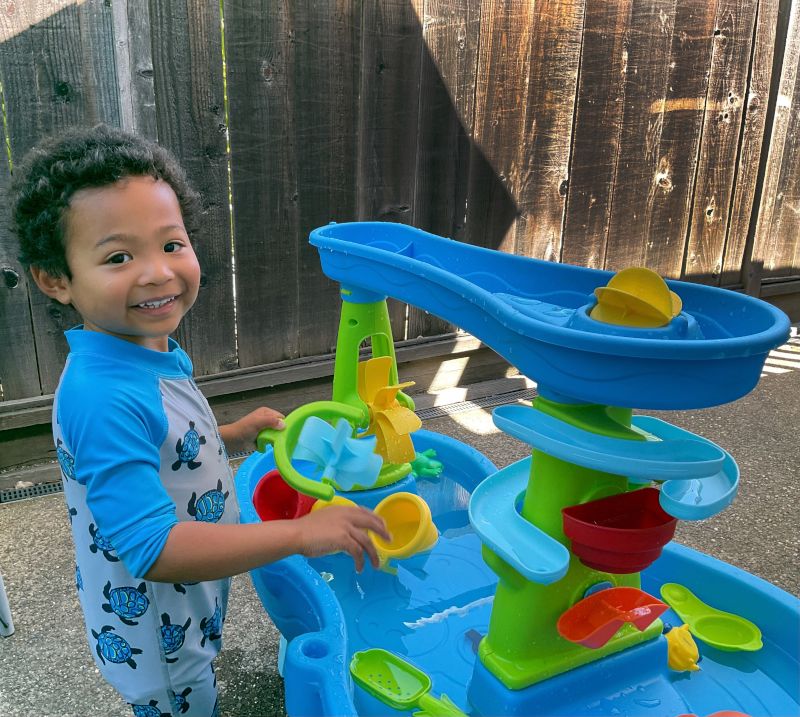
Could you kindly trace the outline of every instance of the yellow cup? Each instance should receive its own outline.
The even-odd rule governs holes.
[[[397,492],[386,497],[375,507],[374,512],[383,519],[391,536],[391,541],[387,542],[381,537],[370,532],[370,538],[375,546],[382,566],[390,559],[404,559],[431,548],[438,541],[438,532],[433,522],[429,506],[420,496],[407,492]],[[355,505],[351,500],[337,495],[330,501],[317,500],[312,507],[312,511],[324,508],[331,505]]]
[[[339,495],[335,495],[328,501],[320,499],[316,500],[312,505],[310,511],[311,512],[330,506],[356,506],[356,503]]]
[[[429,506],[420,496],[407,492],[397,492],[386,497],[375,507],[374,512],[384,519],[392,540],[388,542],[376,535],[370,535],[379,554],[387,559],[393,558],[402,559],[431,548],[438,541],[438,532],[433,522]]]

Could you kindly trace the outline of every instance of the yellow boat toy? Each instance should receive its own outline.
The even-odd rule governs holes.
[[[670,669],[677,671],[696,671],[700,669],[698,664],[700,657],[698,648],[690,632],[687,623],[677,627],[668,627],[664,633],[667,640],[668,658],[668,665]]]

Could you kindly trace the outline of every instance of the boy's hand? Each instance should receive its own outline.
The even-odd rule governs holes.
[[[306,557],[318,557],[338,552],[346,552],[352,556],[357,572],[362,572],[364,565],[364,553],[366,552],[373,567],[379,567],[379,559],[374,545],[367,531],[372,531],[388,541],[391,539],[383,520],[373,512],[362,507],[338,506],[330,506],[320,510],[316,510],[296,520],[300,530],[301,542],[299,552]]]
[[[219,427],[220,434],[229,452],[251,451],[255,449],[255,444],[258,433],[265,428],[271,428],[282,430],[285,426],[283,419],[284,415],[276,410],[265,407],[260,407],[233,423]]]

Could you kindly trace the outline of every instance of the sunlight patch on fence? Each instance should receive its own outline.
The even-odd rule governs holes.
[[[239,341],[237,295],[237,270],[236,257],[232,173],[232,158],[230,137],[228,84],[227,79],[227,63],[225,39],[224,0],[219,0],[220,36],[223,87],[223,115],[225,126],[226,158],[226,172],[228,188],[229,216],[232,287],[232,295],[234,327],[234,348],[238,363],[239,353]]]
[[[9,174],[13,174],[13,164],[8,126],[8,122],[4,90],[2,82],[0,80],[0,109],[2,116],[3,140],[7,162],[8,164]]]
[[[8,3],[5,11],[9,16],[19,14],[20,16],[15,21],[3,23],[0,27],[0,42],[5,42],[27,30],[32,26],[72,6],[78,7],[85,4],[88,0],[51,0],[47,3],[35,2],[28,0],[19,0],[15,3]]]

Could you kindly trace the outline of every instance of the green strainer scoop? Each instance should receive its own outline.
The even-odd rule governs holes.
[[[661,596],[689,627],[690,632],[705,643],[724,651],[757,651],[763,647],[761,631],[755,624],[740,616],[711,607],[702,601],[684,586],[674,583],[666,583],[661,588]]]
[[[430,694],[431,684],[430,677],[417,668],[394,653],[378,648],[372,648],[354,653],[350,665],[350,671],[357,684],[370,694],[385,704],[396,710],[405,710],[420,708],[415,717],[467,717],[445,694],[438,698]]]

